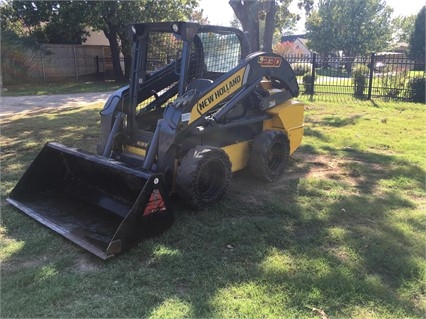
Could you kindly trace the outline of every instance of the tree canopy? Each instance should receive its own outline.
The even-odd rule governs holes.
[[[132,23],[172,20],[189,20],[194,10],[198,4],[198,0],[146,0],[124,1],[14,1],[8,0],[2,6],[2,30],[10,30],[20,37],[29,36],[35,39],[40,43],[57,43],[80,44],[86,40],[87,34],[86,27],[103,31],[110,44],[113,63],[114,77],[118,81],[129,78],[131,59],[131,44],[127,36],[127,26]],[[123,73],[120,62],[120,53],[124,55],[125,67],[125,76]]]
[[[18,35],[22,37],[31,37],[39,43],[72,44],[80,44],[85,41],[88,34],[85,30],[86,21],[85,20],[87,16],[86,3],[82,2],[50,1],[7,1],[2,7],[2,30],[12,30]]]
[[[309,40],[308,44],[310,48],[322,54],[326,55],[331,52],[343,51],[346,56],[350,56],[383,50],[387,48],[392,37],[391,18],[392,9],[382,0],[320,0],[317,6],[308,17],[306,22],[307,36]]]
[[[297,14],[291,13],[288,9],[292,1],[293,0],[255,0],[251,1],[235,0],[230,0],[229,3],[239,21],[240,21],[243,31],[247,32],[252,52],[262,49],[264,51],[272,51],[272,40],[275,31],[285,29],[283,28],[291,29],[300,18]],[[300,5],[306,4],[307,9],[311,0],[301,0]],[[233,24],[236,24],[234,20]]]
[[[113,62],[114,76],[117,81],[123,79],[123,73],[119,60],[120,50],[124,57],[125,69],[124,79],[129,79],[130,75],[131,59],[131,43],[127,36],[128,28],[129,23],[142,22],[159,22],[169,20],[188,20],[198,4],[198,0],[137,0],[135,1],[92,1],[88,2],[91,13],[89,17],[90,26],[98,30],[102,30],[110,43],[111,51]]]
[[[411,34],[409,42],[410,47],[409,48],[409,57],[414,60],[424,60],[425,56],[425,34],[426,12],[426,6],[423,7],[418,14],[415,21],[413,33]]]
[[[392,21],[393,33],[393,39],[395,44],[402,42],[409,43],[410,36],[413,32],[416,18],[416,15],[404,16],[399,15]]]

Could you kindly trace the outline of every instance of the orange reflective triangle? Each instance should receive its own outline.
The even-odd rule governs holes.
[[[144,210],[143,216],[146,216],[156,212],[165,211],[166,207],[162,197],[161,194],[158,189],[154,189],[150,196],[150,198]]]

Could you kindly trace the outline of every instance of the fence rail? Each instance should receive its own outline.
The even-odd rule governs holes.
[[[22,78],[42,79],[44,81],[50,79],[70,77],[78,78],[85,75],[94,74],[97,72],[105,72],[104,65],[100,65],[100,69],[96,69],[95,56],[103,57],[108,54],[109,46],[71,45],[60,45],[52,44],[43,46],[43,50],[31,50],[19,52],[17,56],[9,57],[2,57],[1,66],[2,64],[2,78],[4,82],[11,82],[22,81]]]
[[[301,94],[307,94],[311,96],[327,95],[346,96],[352,95],[362,99],[387,98],[419,102],[425,103],[425,59],[414,61],[399,53],[385,54],[373,54],[365,56],[347,57],[323,57],[314,53],[309,55],[284,55],[285,59],[291,64],[299,82]],[[101,46],[67,45],[47,45],[45,52],[22,52],[20,56],[14,57],[9,61],[3,57],[2,63],[2,78],[4,82],[20,80],[25,76],[35,79],[41,79],[45,80],[60,77],[73,77],[78,78],[83,75],[104,73],[112,69],[109,47]],[[123,61],[121,60],[122,67],[124,67]]]
[[[410,60],[400,53],[378,54],[373,53],[368,56],[346,57],[322,57],[314,53],[310,55],[284,55],[285,59],[292,65],[298,79],[302,94],[317,95],[333,94],[338,95],[351,95],[362,99],[387,98],[419,102],[425,103],[425,60]]]

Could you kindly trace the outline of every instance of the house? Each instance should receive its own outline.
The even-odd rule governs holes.
[[[404,42],[398,42],[400,43],[396,43],[392,51],[394,52],[401,53],[405,55],[406,55],[409,50],[409,44]]]
[[[305,34],[300,34],[302,35],[292,35],[282,36],[281,39],[281,43],[286,42],[291,42],[295,45],[297,49],[301,51],[303,55],[306,55],[310,57],[312,55],[312,51],[307,47],[307,43],[308,41]]]
[[[109,46],[110,45],[108,40],[102,31],[94,31],[90,28],[86,27],[85,32],[86,30],[89,34],[86,40],[83,44],[84,45],[96,45]]]
[[[109,41],[106,37],[102,31],[95,31],[88,27],[87,26],[86,30],[89,34],[86,40],[82,45],[89,46],[102,46],[103,50],[102,55],[98,57],[97,64],[98,62],[97,68],[102,71],[112,71],[113,67],[112,65],[112,61],[110,45]],[[120,62],[123,69],[124,69],[124,59],[122,54],[120,52]]]
[[[306,35],[305,34],[302,34],[298,35],[290,35],[282,36],[281,38],[281,42],[294,42],[298,39],[306,39]]]
[[[297,49],[301,50],[303,55],[311,56],[312,55],[312,51],[307,47],[307,44],[308,40],[303,38],[298,38],[293,42]]]

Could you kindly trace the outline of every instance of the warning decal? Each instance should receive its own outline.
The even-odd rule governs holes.
[[[144,210],[143,216],[147,216],[153,213],[161,212],[166,210],[166,207],[162,197],[161,194],[158,189],[154,189],[150,196],[150,198]]]

